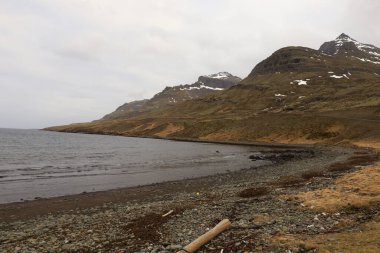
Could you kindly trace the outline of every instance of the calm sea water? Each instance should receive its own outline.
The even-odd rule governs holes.
[[[12,202],[40,197],[48,197],[111,189],[147,184],[165,181],[204,176],[256,166],[248,157],[253,152],[258,150],[253,147],[230,145],[169,141],[165,140],[111,136],[59,133],[33,130],[0,129],[0,203]]]

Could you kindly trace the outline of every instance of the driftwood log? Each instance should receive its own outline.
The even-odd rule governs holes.
[[[162,217],[165,217],[169,215],[174,212],[174,210],[170,210],[170,211],[162,215]]]
[[[197,250],[202,246],[230,227],[232,223],[227,219],[225,219],[220,222],[213,228],[209,230],[209,231],[202,235],[179,251],[176,253],[193,253]]]

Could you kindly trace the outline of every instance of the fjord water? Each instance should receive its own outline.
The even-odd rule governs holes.
[[[113,189],[121,187],[127,187],[180,179],[198,177],[251,167],[255,165],[249,158],[250,153],[256,150],[252,147],[246,146],[172,141],[155,139],[113,136],[61,133],[33,130],[0,129],[0,203],[14,202],[42,197],[59,196],[94,191]]]

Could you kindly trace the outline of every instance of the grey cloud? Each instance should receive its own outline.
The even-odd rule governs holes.
[[[357,1],[351,0],[269,1],[235,0],[147,0],[141,1],[127,0],[93,1],[61,0],[54,1],[46,0],[24,1],[5,0],[0,2],[0,127],[38,128],[53,125],[97,119],[127,101],[150,97],[167,85],[193,82],[199,75],[222,71],[229,71],[244,78],[257,63],[282,46],[299,45],[316,48],[323,42],[334,38],[344,32],[361,41],[380,46],[380,33],[378,27],[380,17],[377,13],[380,6],[379,1],[371,0]]]

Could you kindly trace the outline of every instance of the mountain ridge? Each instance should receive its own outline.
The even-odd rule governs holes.
[[[374,62],[377,56],[371,52],[377,52],[378,48],[371,45],[370,51],[358,49],[363,44],[343,34],[332,42],[323,43],[319,50],[303,47],[291,47],[281,48],[255,66],[247,77],[229,88],[194,99],[182,101],[172,106],[158,108],[132,116],[103,120],[96,122],[49,128],[48,130],[108,134],[116,134],[128,136],[145,136],[171,138],[185,138],[206,140],[259,141],[294,143],[352,143],[368,139],[380,139],[380,65]]]
[[[380,64],[380,49],[374,46],[375,45],[361,43],[344,33],[340,34],[335,40],[323,43],[319,49],[320,52],[325,53],[331,55],[346,56],[355,57],[360,60],[364,62],[368,62],[376,64]]]
[[[217,91],[221,91],[229,88],[241,81],[242,79],[229,73],[224,71],[213,74],[199,76],[197,81],[191,84],[183,84],[165,87],[162,91],[156,94],[150,99],[139,100],[126,103],[119,107],[113,112],[104,116],[101,120],[105,120],[116,119],[126,117],[131,117],[136,116],[141,113],[164,108],[180,102],[198,98],[205,96]]]

